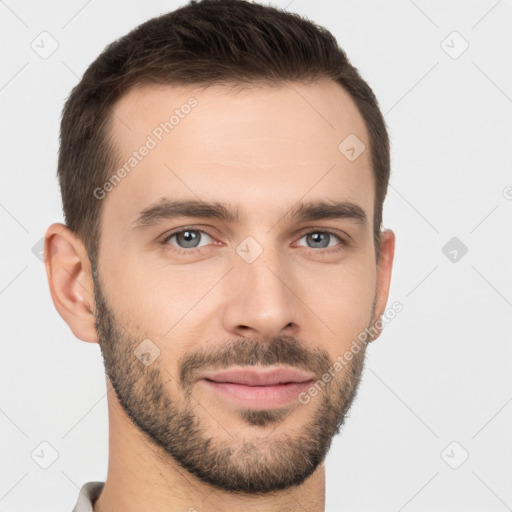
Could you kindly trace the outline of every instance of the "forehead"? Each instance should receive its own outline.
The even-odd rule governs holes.
[[[260,213],[260,220],[266,215],[271,216],[273,203],[282,211],[284,205],[310,199],[355,200],[364,208],[369,218],[373,213],[374,181],[370,161],[370,143],[365,123],[350,95],[335,82],[326,79],[313,84],[283,83],[276,86],[252,84],[243,88],[217,84],[209,87],[171,85],[138,87],[129,91],[113,107],[111,134],[119,162],[113,172],[122,175],[106,198],[104,208],[124,224],[132,222],[135,215],[149,204],[163,197],[227,201],[241,205],[242,211],[265,204],[265,211]]]

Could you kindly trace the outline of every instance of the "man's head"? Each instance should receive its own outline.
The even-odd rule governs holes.
[[[389,142],[375,97],[328,32],[297,16],[256,4],[224,0],[192,4],[144,24],[114,43],[91,65],[65,105],[62,123],[59,171],[67,229],[55,224],[47,231],[47,267],[54,304],[78,338],[100,344],[109,381],[115,391],[108,404],[122,412],[145,437],[149,449],[163,465],[178,465],[203,481],[230,492],[268,493],[303,483],[321,463],[354,398],[361,375],[366,346],[360,337],[384,311],[388,295],[394,246],[393,232],[380,230],[383,204],[389,177]],[[282,367],[298,369],[312,377],[309,384],[295,387],[294,399],[285,400],[283,389],[267,390],[274,398],[240,399],[202,377],[206,372],[249,367],[265,370]]]

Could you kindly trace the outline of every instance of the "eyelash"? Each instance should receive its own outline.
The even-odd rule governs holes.
[[[182,249],[175,246],[170,246],[169,241],[174,236],[187,231],[192,231],[201,233],[206,235],[213,239],[215,238],[206,231],[201,229],[189,227],[185,227],[170,233],[162,240],[162,244],[168,247],[172,247],[171,251],[178,253],[178,255],[193,254],[205,247],[201,247],[188,249]],[[337,234],[328,230],[315,229],[302,234],[300,239],[310,234],[315,233],[327,234],[339,239],[341,243],[335,247],[317,249],[313,248],[309,248],[320,254],[328,254],[338,252],[345,249],[349,246],[348,242]],[[307,247],[300,247],[303,249],[307,249]]]

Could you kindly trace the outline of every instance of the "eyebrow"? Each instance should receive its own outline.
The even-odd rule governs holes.
[[[142,210],[131,224],[131,228],[135,230],[147,228],[162,221],[180,217],[203,218],[217,219],[227,223],[236,223],[240,222],[239,208],[220,202],[207,202],[199,200],[173,200],[164,198]],[[359,224],[367,224],[367,217],[363,209],[354,203],[348,201],[332,202],[315,201],[308,203],[301,202],[287,212],[282,215],[285,219],[298,222],[334,219],[344,219],[353,221]]]

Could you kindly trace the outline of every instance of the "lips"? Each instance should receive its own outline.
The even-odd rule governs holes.
[[[246,368],[233,369],[217,372],[205,372],[200,374],[198,378],[220,383],[228,383],[239,384],[249,386],[275,386],[280,384],[297,383],[303,383],[314,379],[316,375],[293,368],[281,368],[264,369]]]
[[[272,368],[238,367],[223,371],[201,373],[198,377],[198,383],[210,392],[214,392],[218,397],[238,406],[257,410],[264,409],[271,409],[288,405],[297,400],[300,393],[305,391],[314,379],[316,375],[293,368],[276,367]]]

